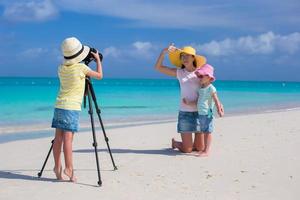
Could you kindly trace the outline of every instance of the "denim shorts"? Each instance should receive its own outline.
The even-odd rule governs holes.
[[[199,121],[201,129],[201,132],[206,133],[212,133],[213,131],[213,118],[212,116],[204,115],[199,115]]]
[[[190,133],[201,132],[200,129],[200,125],[198,115],[199,117],[198,112],[191,112],[179,111],[178,117],[177,132],[180,133]]]
[[[80,111],[72,110],[67,110],[63,109],[55,108],[52,123],[52,128],[58,128],[66,131],[77,132],[78,132],[79,126],[79,115]]]

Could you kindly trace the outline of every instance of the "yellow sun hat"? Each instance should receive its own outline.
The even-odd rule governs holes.
[[[181,68],[182,67],[182,63],[180,57],[181,53],[184,53],[192,55],[195,57],[196,65],[197,69],[205,64],[206,64],[206,58],[204,56],[198,55],[197,56],[196,51],[193,47],[189,46],[186,46],[181,49],[176,48],[174,51],[170,51],[169,54],[169,58],[171,63],[177,67]]]

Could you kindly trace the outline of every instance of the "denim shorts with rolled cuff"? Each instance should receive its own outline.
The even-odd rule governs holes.
[[[62,129],[63,131],[78,132],[79,128],[79,115],[80,111],[74,110],[68,110],[57,108],[55,108],[54,113],[54,115],[52,121],[52,126],[50,127],[55,128]]]
[[[178,117],[177,130],[178,133],[197,133],[201,132],[199,120],[198,116],[199,116],[198,112],[193,112],[179,111]]]
[[[200,129],[202,133],[212,133],[214,128],[213,125],[213,116],[207,115],[199,115],[199,121],[201,129]]]

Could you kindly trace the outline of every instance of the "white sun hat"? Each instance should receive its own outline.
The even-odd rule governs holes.
[[[77,38],[73,37],[69,37],[71,38],[66,38],[62,43],[61,47],[64,58],[64,60],[63,64],[66,65],[70,65],[78,63],[85,59],[88,54],[89,54],[90,48],[87,46],[82,45],[80,41]]]

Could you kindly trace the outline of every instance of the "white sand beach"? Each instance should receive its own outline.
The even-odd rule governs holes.
[[[234,116],[216,119],[211,156],[204,158],[196,157],[190,154],[182,154],[169,148],[172,136],[179,139],[180,135],[176,133],[176,122],[109,129],[107,132],[109,141],[118,170],[114,171],[103,137],[102,133],[98,131],[99,155],[101,173],[103,184],[101,188],[97,186],[97,175],[95,157],[92,145],[92,136],[91,132],[80,133],[75,136],[74,145],[74,162],[78,183],[59,182],[54,179],[52,154],[47,164],[42,178],[36,178],[49,149],[52,138],[47,138],[17,141],[0,144],[0,200],[9,200],[28,199],[32,200],[87,199],[138,199],[144,200],[167,199],[174,200],[181,199],[190,200],[206,199],[231,200],[235,199],[250,200],[262,200],[275,199],[295,200],[300,198],[300,156],[298,155],[300,146],[300,110],[269,113]]]

